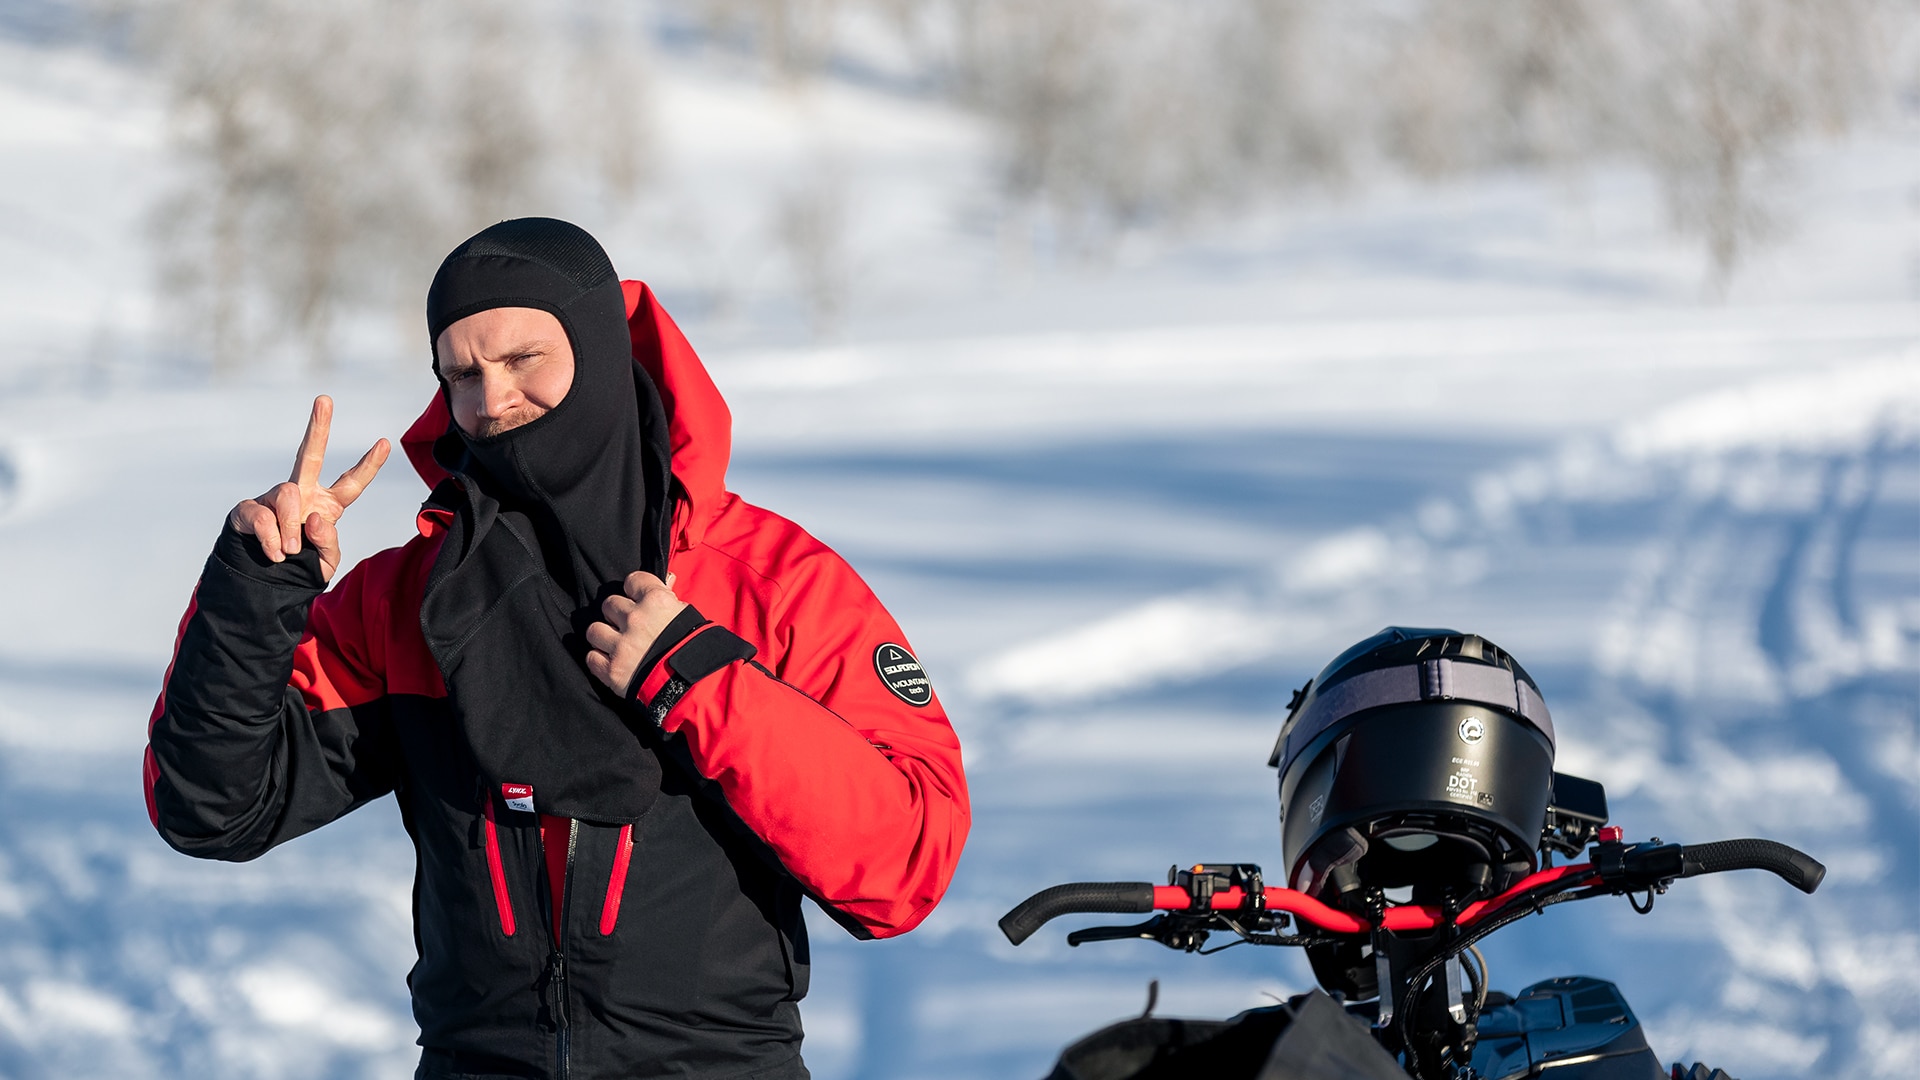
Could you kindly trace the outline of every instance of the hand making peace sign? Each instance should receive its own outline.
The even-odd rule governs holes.
[[[268,559],[276,563],[300,551],[303,532],[319,554],[323,579],[330,580],[340,561],[336,522],[376,475],[391,451],[388,439],[379,439],[355,465],[340,476],[330,488],[318,485],[334,407],[330,398],[324,395],[316,397],[290,480],[277,485],[258,498],[239,503],[229,515],[232,527],[257,539]]]

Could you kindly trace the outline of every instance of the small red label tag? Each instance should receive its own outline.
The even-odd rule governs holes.
[[[535,812],[533,797],[533,786],[525,784],[503,783],[501,789],[503,798],[510,809],[526,812]]]

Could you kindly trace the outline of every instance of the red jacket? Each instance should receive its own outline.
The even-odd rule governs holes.
[[[660,723],[683,744],[687,758],[796,884],[856,934],[884,937],[907,932],[927,916],[948,886],[971,820],[958,742],[898,627],[856,573],[831,550],[788,520],[742,501],[724,488],[732,422],[726,405],[690,346],[644,284],[624,282],[634,354],[656,383],[669,417],[673,474],[685,492],[674,511],[670,562],[679,596],[758,651],[694,682]],[[178,849],[204,857],[246,859],[394,789],[423,860],[416,902],[424,966],[437,938],[426,922],[466,911],[468,882],[436,882],[440,836],[468,827],[485,830],[488,882],[504,936],[515,937],[526,915],[549,905],[557,937],[563,896],[560,877],[549,872],[550,901],[539,897],[540,868],[497,847],[513,808],[488,792],[472,819],[438,820],[445,807],[475,805],[439,763],[446,690],[420,630],[419,604],[450,514],[430,501],[417,518],[418,537],[361,561],[327,592],[301,560],[267,565],[229,535],[217,549],[182,625],[174,664],[153,715],[144,774],[155,827]],[[604,895],[593,896],[603,936],[619,921],[622,891],[638,888],[625,860],[645,860],[641,823],[606,841],[612,859]],[[438,394],[402,440],[409,457],[430,487],[448,479],[429,451],[449,422]],[[446,1020],[447,1044],[495,1051],[491,1042],[463,1040],[461,1022]],[[448,849],[448,877],[482,873]],[[662,662],[638,695],[648,700],[670,673]],[[443,1011],[415,982],[416,1013]],[[423,1045],[435,1046],[434,1024],[422,1013]],[[260,628],[284,628],[285,646]]]

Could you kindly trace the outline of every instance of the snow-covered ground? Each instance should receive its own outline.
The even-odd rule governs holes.
[[[1071,1037],[1140,1008],[1155,977],[1165,1014],[1220,1015],[1311,984],[1299,957],[1241,949],[1203,960],[1132,942],[1069,951],[1055,928],[1015,951],[992,925],[1014,901],[1059,880],[1147,879],[1194,860],[1279,862],[1270,747],[1287,693],[1349,642],[1388,623],[1470,628],[1513,650],[1541,681],[1560,725],[1562,769],[1604,781],[1628,834],[1690,841],[1765,834],[1808,849],[1831,867],[1815,898],[1753,873],[1683,883],[1643,919],[1619,903],[1562,907],[1495,938],[1487,951],[1499,986],[1577,972],[1619,981],[1667,1059],[1706,1058],[1749,1080],[1805,1075],[1904,1076],[1920,1051],[1920,457],[1915,140],[1880,136],[1807,153],[1791,233],[1757,258],[1724,303],[1700,302],[1697,258],[1665,233],[1650,187],[1632,176],[1596,175],[1581,198],[1527,177],[1379,191],[1167,242],[1125,241],[1097,267],[1015,252],[986,224],[979,133],[940,107],[845,85],[787,95],[693,56],[667,56],[656,79],[668,148],[652,211],[607,227],[616,264],[661,284],[735,407],[737,491],[803,522],[860,567],[912,636],[966,743],[977,825],[949,899],[923,928],[895,943],[858,943],[817,922],[807,1056],[820,1078],[1037,1077]],[[0,1075],[409,1076],[410,853],[388,801],[242,867],[194,862],[168,851],[146,825],[137,761],[173,627],[224,509],[283,475],[311,393],[335,394],[341,454],[400,431],[432,390],[421,358],[351,360],[323,379],[271,368],[219,386],[191,379],[152,328],[141,215],[163,169],[151,87],[87,54],[0,41],[0,754]],[[757,201],[822,159],[854,184],[856,288],[843,340],[800,343]],[[398,462],[346,520],[349,556],[401,539],[423,490]]]

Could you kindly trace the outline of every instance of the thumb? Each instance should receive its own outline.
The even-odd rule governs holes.
[[[319,556],[324,577],[330,579],[340,560],[337,529],[334,524],[318,513],[310,513],[307,518],[304,529],[307,540],[313,545]]]

